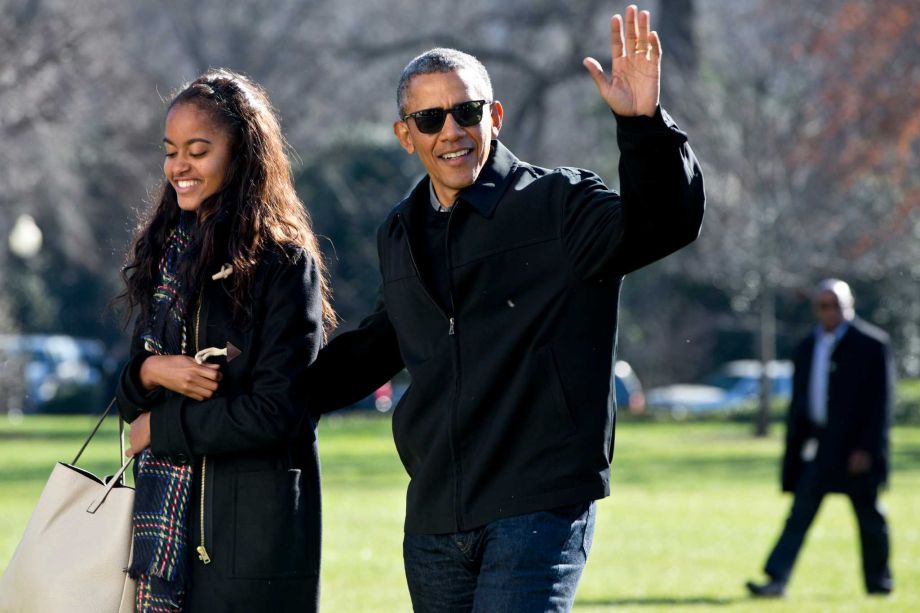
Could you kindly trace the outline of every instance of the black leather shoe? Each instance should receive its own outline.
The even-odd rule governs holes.
[[[777,598],[785,596],[786,583],[782,581],[772,579],[768,582],[763,584],[758,584],[752,581],[747,581],[746,586],[752,596],[766,598]]]

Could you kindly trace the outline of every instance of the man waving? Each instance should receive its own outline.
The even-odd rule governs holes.
[[[611,21],[613,63],[609,77],[596,59],[585,58],[585,65],[616,119],[621,195],[607,188],[595,173],[575,168],[543,169],[520,160],[498,140],[504,116],[485,68],[476,58],[454,49],[431,49],[405,67],[397,86],[398,117],[393,132],[408,154],[417,154],[428,174],[382,223],[377,235],[382,285],[376,310],[357,328],[332,340],[309,372],[314,413],[331,411],[365,395],[405,367],[413,382],[393,414],[393,433],[400,456],[409,477],[403,559],[415,611],[568,611],[592,543],[596,499],[608,496],[615,416],[613,376],[618,297],[624,275],[679,249],[697,238],[703,217],[704,199],[701,171],[685,135],[658,105],[661,46],[657,34],[649,29],[649,14],[632,6]]]

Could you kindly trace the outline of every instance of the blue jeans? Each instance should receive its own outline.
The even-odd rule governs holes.
[[[595,503],[591,502],[496,520],[482,527],[457,533],[433,535],[406,534],[404,538],[404,565],[414,613],[474,612],[479,613],[537,613],[570,611],[573,603],[577,586],[591,547],[595,522]]]

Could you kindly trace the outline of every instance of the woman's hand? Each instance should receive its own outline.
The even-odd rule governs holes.
[[[141,451],[149,446],[151,441],[150,432],[150,416],[149,412],[143,412],[130,424],[129,435],[129,448],[126,452],[126,456],[130,458],[138,455]]]
[[[218,388],[222,376],[218,364],[198,364],[190,357],[182,355],[170,355],[166,356],[151,356],[144,360],[140,369],[140,380],[144,388],[149,391],[158,387],[162,387],[199,401],[210,399]]]

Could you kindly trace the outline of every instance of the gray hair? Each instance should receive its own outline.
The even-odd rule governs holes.
[[[849,285],[845,282],[841,280],[833,278],[828,278],[819,282],[815,289],[814,294],[815,297],[822,293],[828,292],[835,296],[843,316],[846,321],[852,320],[855,315],[855,301]]]
[[[427,51],[413,59],[402,71],[397,88],[397,104],[400,118],[405,116],[409,85],[412,79],[417,75],[454,72],[464,69],[470,70],[478,77],[485,96],[491,101],[493,94],[491,81],[484,65],[473,55],[451,48],[435,48]]]

